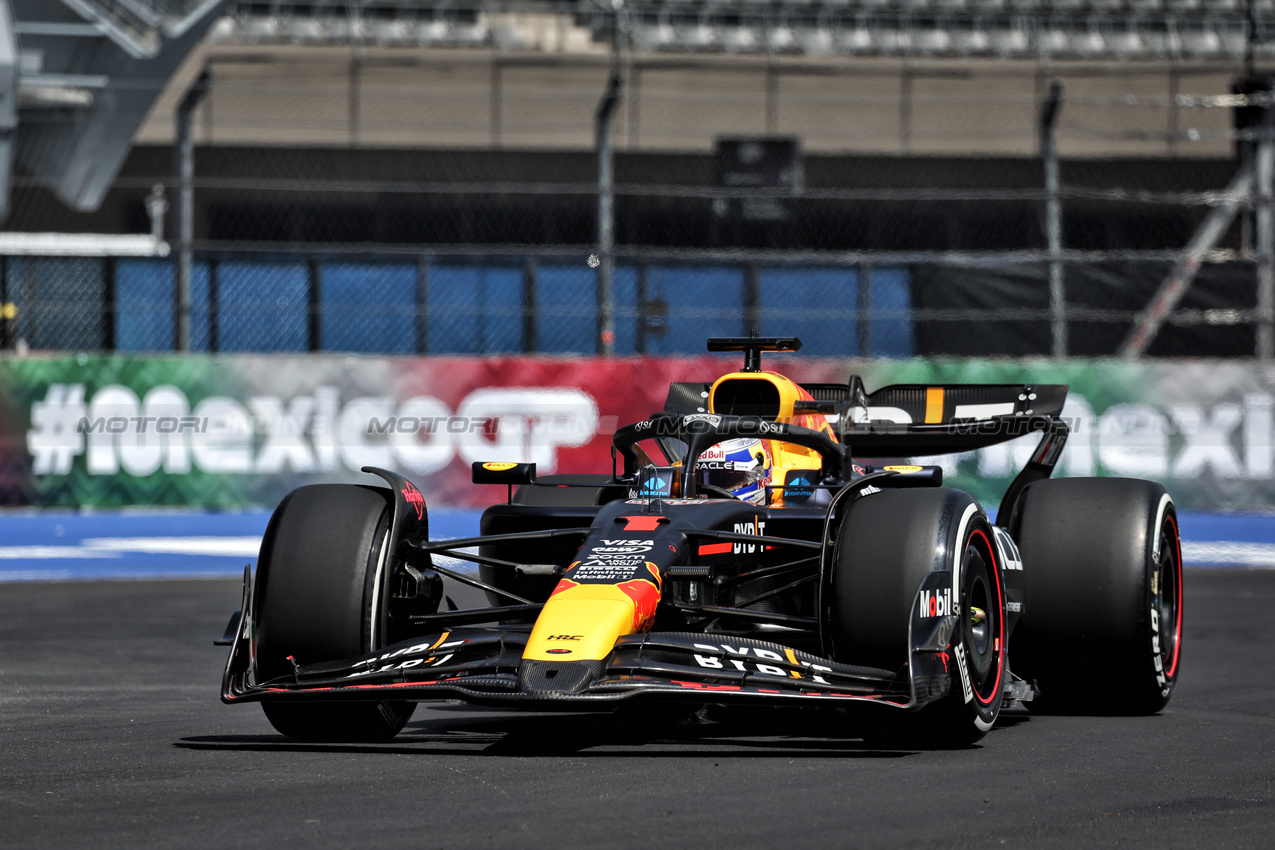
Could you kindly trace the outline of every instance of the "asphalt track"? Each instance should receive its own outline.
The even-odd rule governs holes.
[[[695,725],[640,716],[524,715],[448,705],[420,709],[403,734],[387,745],[301,745],[275,735],[256,706],[223,706],[217,696],[225,649],[211,646],[240,597],[235,580],[28,582],[0,584],[0,847],[555,847],[1074,847],[1079,846],[1270,847],[1275,820],[1275,681],[1270,660],[1275,637],[1275,570],[1191,569],[1187,574],[1185,651],[1180,686],[1164,714],[1143,718],[1007,716],[978,747],[953,752],[873,748],[843,715],[749,715]]]

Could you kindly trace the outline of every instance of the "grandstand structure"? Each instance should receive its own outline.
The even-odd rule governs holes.
[[[194,130],[196,145],[232,145],[589,150],[593,144],[592,115],[614,53],[622,54],[626,75],[625,102],[614,127],[617,150],[706,151],[723,135],[796,135],[807,152],[1032,156],[1039,150],[1034,112],[1051,79],[1068,83],[1066,119],[1092,130],[1058,140],[1065,156],[1223,156],[1232,142],[1230,109],[1200,109],[1202,98],[1224,96],[1233,76],[1275,57],[1275,0],[478,0],[2,0],[13,22],[0,15],[0,54],[0,113],[1,130],[14,140],[9,161],[76,211],[97,209],[133,144],[173,144],[175,107],[201,70],[216,68],[219,87],[211,91]],[[11,171],[0,156],[0,177]]]
[[[332,44],[358,40],[373,44],[424,47],[484,46],[564,52],[585,49],[585,42],[609,44],[616,16],[634,48],[644,51],[677,53],[716,52],[742,54],[1099,59],[1166,59],[1189,60],[1242,59],[1251,48],[1265,57],[1275,23],[1275,0],[795,0],[634,0],[614,4],[605,0],[493,0],[489,2],[421,2],[417,0],[241,0],[218,26],[213,38],[252,43]]]
[[[0,296],[21,277],[30,303],[105,304],[104,318],[27,335],[40,346],[172,350],[342,350],[408,353],[592,352],[594,314],[615,315],[618,353],[680,353],[681,322],[727,334],[798,331],[827,340],[856,327],[825,354],[1116,354],[1169,278],[1179,281],[1175,299],[1139,352],[1246,356],[1275,346],[1275,308],[1253,283],[1258,267],[1274,272],[1264,238],[1271,211],[1260,169],[1239,155],[1236,108],[1258,108],[1275,58],[1275,0],[480,0],[0,0],[13,9],[14,165],[11,233],[152,234],[158,255],[165,225],[186,270],[174,275],[172,260],[82,262],[74,273],[26,260],[0,268]],[[764,163],[767,149],[789,152],[772,173],[728,176],[727,154]],[[367,280],[385,288],[378,301],[403,327],[391,335],[356,290]],[[601,186],[603,148],[614,157],[614,185]],[[612,75],[621,81],[615,109],[602,109]],[[1248,95],[1232,89],[1244,77],[1257,79]],[[1059,94],[1049,122],[1043,116],[1052,90]]]
[[[10,170],[14,168],[35,176],[73,210],[97,209],[131,148],[134,135],[160,92],[146,81],[170,78],[227,5],[226,0],[1,0],[0,5],[0,219],[8,212]]]

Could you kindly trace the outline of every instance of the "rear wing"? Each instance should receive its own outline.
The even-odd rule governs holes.
[[[849,383],[845,400],[838,404],[837,434],[856,454],[886,457],[909,457],[974,450],[1035,432],[1055,430],[1067,395],[1068,385],[993,384],[989,385],[893,385],[859,397],[855,390],[857,375]]]
[[[970,451],[1038,431],[1055,432],[1063,425],[1059,421],[1069,386],[1050,384],[898,384],[867,393],[857,374],[845,384],[800,384],[815,401],[798,403],[799,409],[827,414],[842,442],[850,447],[855,457],[912,457]],[[668,412],[685,414],[707,412],[709,383],[681,382],[671,384],[665,408]]]

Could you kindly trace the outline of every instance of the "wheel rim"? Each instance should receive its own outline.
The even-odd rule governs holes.
[[[974,548],[970,546],[966,553],[966,568],[972,574],[966,589],[966,619],[967,641],[973,666],[981,679],[985,676],[991,665],[992,659],[991,618],[994,623],[995,613],[989,610],[991,604],[985,573],[986,569],[981,557]]]
[[[1181,563],[1176,525],[1172,516],[1167,516],[1161,526],[1157,560],[1154,566],[1152,605],[1159,617],[1160,663],[1167,676],[1171,678],[1175,675],[1181,631]]]
[[[969,538],[963,555],[961,608],[962,637],[967,655],[975,697],[984,706],[998,699],[1003,668],[1001,661],[1004,623],[1001,613],[1003,595],[988,538],[982,530],[976,530]]]

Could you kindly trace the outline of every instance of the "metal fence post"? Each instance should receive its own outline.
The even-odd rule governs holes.
[[[210,88],[212,81],[211,71],[204,69],[181,99],[175,114],[176,131],[175,150],[177,161],[177,179],[179,190],[178,219],[178,243],[175,296],[176,351],[187,353],[190,349],[192,250],[194,209],[193,194],[194,160],[191,133],[191,118],[194,110]]]
[[[858,289],[856,303],[858,342],[858,357],[870,357],[872,348],[871,331],[871,279],[872,271],[871,266],[862,262],[858,267]]]
[[[117,261],[115,257],[104,257],[103,270],[104,296],[103,325],[103,337],[102,344],[104,350],[114,352],[117,347],[117,338],[116,331],[118,307],[117,302]]]
[[[416,291],[415,296],[416,310],[415,319],[416,341],[416,353],[422,355],[429,353],[429,300],[428,296],[429,284],[430,258],[424,254],[417,258],[416,273]]]
[[[1256,354],[1259,359],[1269,362],[1275,354],[1275,229],[1275,218],[1272,214],[1272,186],[1275,181],[1275,106],[1268,102],[1263,110],[1262,121],[1259,128],[1256,164],[1257,198],[1256,223],[1258,251],[1257,282],[1257,302],[1258,322],[1256,332]]]
[[[1042,107],[1040,115],[1040,144],[1044,170],[1046,194],[1045,226],[1050,258],[1049,271],[1049,296],[1051,321],[1052,355],[1058,359],[1067,356],[1068,348],[1063,268],[1060,258],[1062,247],[1062,228],[1059,192],[1059,168],[1055,136],[1057,116],[1060,111],[1063,88],[1061,82],[1055,81],[1050,84],[1049,95]]]
[[[220,261],[215,257],[208,261],[208,353],[216,353],[220,351]]]
[[[597,353],[606,356],[614,354],[615,335],[613,278],[614,266],[614,251],[613,212],[614,198],[613,155],[610,139],[610,121],[619,98],[622,79],[617,57],[611,71],[607,88],[597,110],[595,124],[595,135],[598,163],[598,249],[597,288],[598,292]]]
[[[308,346],[309,352],[319,352],[323,349],[322,326],[321,265],[319,260],[312,258],[307,261],[307,314]]]
[[[537,297],[538,275],[538,265],[536,257],[528,256],[525,260],[523,266],[522,317],[523,353],[537,353],[539,347],[537,330],[538,322],[538,301]]]
[[[740,332],[745,335],[760,333],[759,324],[761,316],[760,301],[760,264],[755,259],[744,264],[744,287],[743,291],[744,311],[744,326]]]

